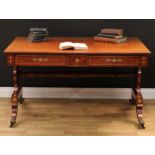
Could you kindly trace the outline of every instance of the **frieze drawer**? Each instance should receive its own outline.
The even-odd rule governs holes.
[[[105,66],[110,67],[127,67],[131,66],[132,67],[143,66],[147,65],[147,60],[146,58],[144,62],[143,60],[143,65],[141,59],[143,58],[136,56],[90,56],[89,59],[89,66],[103,66],[107,67]]]
[[[18,55],[20,56],[16,56],[15,61],[16,65],[27,66],[37,66],[35,65],[40,66],[64,66],[65,64],[65,57],[63,56],[55,55],[51,56],[35,55],[28,56],[24,55]]]

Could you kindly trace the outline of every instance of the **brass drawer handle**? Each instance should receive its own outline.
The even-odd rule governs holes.
[[[80,61],[79,57],[78,59],[77,57],[75,60],[76,63],[79,63]]]
[[[115,63],[122,62],[122,59],[120,58],[115,58],[109,59],[110,58],[106,59],[106,62],[110,62]]]
[[[33,58],[33,62],[41,62],[39,63],[44,62],[48,62],[48,59],[46,58]]]

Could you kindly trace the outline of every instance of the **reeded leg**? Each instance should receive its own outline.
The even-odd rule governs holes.
[[[18,109],[18,83],[17,79],[18,81],[17,76],[17,68],[15,65],[13,68],[13,84],[14,88],[13,93],[11,97],[11,101],[12,111],[10,125],[10,127],[13,127],[16,122],[17,115]]]
[[[139,123],[140,126],[143,130],[145,128],[145,124],[143,120],[143,99],[142,95],[140,91],[141,79],[142,69],[140,68],[138,68],[137,76],[137,80],[136,89],[134,91],[136,98],[136,110],[137,116]]]

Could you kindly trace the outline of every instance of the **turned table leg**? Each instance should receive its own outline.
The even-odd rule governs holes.
[[[141,81],[142,69],[140,68],[139,67],[137,73],[137,77],[136,88],[134,90],[134,94],[136,98],[136,110],[137,116],[139,123],[140,127],[144,129],[145,128],[145,124],[143,120],[143,99],[142,95],[140,91]]]
[[[12,112],[11,116],[10,127],[14,127],[13,126],[16,122],[17,115],[18,109],[18,84],[17,73],[18,75],[17,71],[17,67],[15,65],[13,68],[13,88],[14,86],[12,97],[11,95],[11,100]]]
[[[22,88],[23,87],[19,86],[19,79],[18,70],[17,66],[14,66],[13,69],[13,87],[14,87],[12,96],[11,97],[12,115],[11,113],[11,116],[10,127],[13,127],[16,122],[18,110],[18,102],[22,104],[24,100],[22,97]]]

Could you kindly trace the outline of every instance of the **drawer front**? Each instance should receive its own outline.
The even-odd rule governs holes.
[[[120,67],[118,66],[122,67],[139,66],[140,64],[140,60],[138,56],[90,56],[89,59],[89,66],[98,66],[113,67]]]
[[[66,56],[66,65],[69,66],[80,66],[78,67],[83,66],[87,66],[88,64],[88,62],[89,60],[87,55],[70,55]]]
[[[16,65],[27,66],[64,66],[65,64],[65,57],[63,56],[59,56],[55,55],[51,56],[35,55],[28,56],[24,55],[19,55],[21,56],[16,56],[16,57],[15,61]]]

